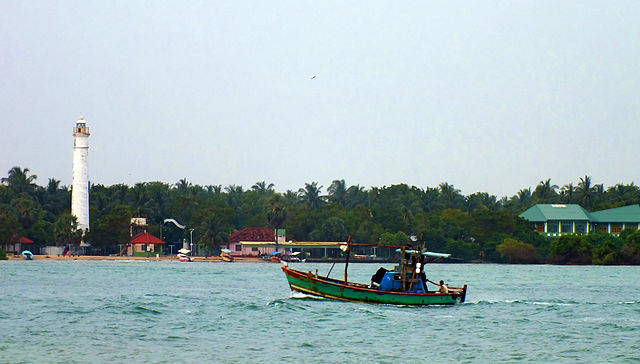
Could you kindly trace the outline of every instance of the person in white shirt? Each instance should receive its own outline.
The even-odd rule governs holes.
[[[438,292],[441,293],[449,293],[448,291],[448,287],[444,282],[443,280],[440,280],[440,287]]]

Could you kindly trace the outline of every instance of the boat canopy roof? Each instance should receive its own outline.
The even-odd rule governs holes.
[[[451,254],[442,253],[432,252],[423,252],[422,255],[433,257],[447,258],[451,256]]]
[[[443,253],[432,252],[426,251],[428,252],[422,252],[421,254],[425,256],[435,257],[442,258],[447,258],[451,256],[451,254]],[[421,253],[417,250],[405,250],[406,253],[417,254]],[[402,252],[402,249],[396,249],[396,252]]]

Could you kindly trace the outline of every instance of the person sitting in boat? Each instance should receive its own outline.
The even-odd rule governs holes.
[[[449,293],[448,290],[448,286],[444,283],[443,279],[442,281],[441,279],[439,283],[440,287],[438,291],[440,293]]]

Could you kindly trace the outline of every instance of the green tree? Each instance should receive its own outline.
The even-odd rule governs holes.
[[[196,229],[199,237],[197,241],[198,246],[204,249],[209,253],[215,251],[228,242],[229,235],[234,229],[233,225],[234,213],[233,209],[226,207],[210,207],[209,209],[203,212],[199,219],[201,223]]]
[[[78,244],[81,242],[83,233],[81,230],[78,230],[78,225],[76,217],[69,212],[63,212],[57,218],[53,225],[53,235],[56,243],[60,245],[74,244]]]
[[[517,240],[512,238],[506,238],[503,243],[497,246],[496,250],[502,258],[506,259],[510,264],[525,263],[536,263],[539,261],[539,257],[534,246]]]
[[[24,193],[22,193],[11,201],[11,204],[15,209],[18,214],[18,218],[20,223],[25,230],[27,230],[35,223],[47,214],[42,210],[40,206],[35,200]]]
[[[586,175],[580,178],[580,181],[577,186],[576,191],[580,199],[582,206],[587,209],[590,209],[592,206],[594,194],[594,190],[591,184],[591,177]]]
[[[549,203],[556,202],[558,185],[551,185],[551,179],[547,179],[540,182],[536,187],[532,195],[535,202],[540,203]]]
[[[310,184],[305,182],[305,187],[300,189],[299,192],[300,198],[302,203],[306,204],[311,210],[316,209],[320,207],[324,202],[324,198],[320,195],[322,186],[318,187],[317,182],[313,182]]]
[[[21,226],[18,220],[18,212],[11,206],[7,204],[0,204],[0,242],[6,242],[10,241],[13,237],[21,234]]]
[[[445,237],[456,239],[463,239],[471,237],[470,230],[472,220],[468,214],[463,211],[456,209],[447,209],[442,211],[440,215],[439,227]]]
[[[8,177],[3,177],[1,180],[2,183],[6,183],[10,190],[14,195],[25,193],[31,195],[35,192],[36,184],[33,182],[37,179],[37,175],[29,175],[30,170],[27,168],[23,169],[17,166],[12,168],[8,172]]]
[[[130,222],[133,214],[130,207],[125,205],[119,205],[113,209],[108,213],[103,215],[92,223],[92,227],[85,237],[85,240],[90,243],[93,249],[99,250],[105,253],[112,253],[117,252],[117,245],[127,243],[130,238]]]
[[[576,189],[573,184],[574,183],[570,183],[568,184],[563,186],[560,191],[560,198],[563,203],[568,203],[570,204],[575,202],[575,195]]]
[[[283,196],[279,194],[273,194],[269,199],[267,203],[266,210],[267,218],[271,227],[275,229],[281,228],[286,220],[288,213],[285,200]]]
[[[462,208],[464,205],[464,197],[460,194],[460,190],[455,188],[453,185],[444,182],[439,184],[439,199],[442,206],[446,208]]]
[[[253,190],[259,193],[258,194],[262,196],[272,194],[275,192],[273,188],[275,184],[271,183],[267,184],[265,181],[261,181],[259,182],[258,182],[252,186],[252,190]]]
[[[327,188],[329,202],[330,201],[344,206],[345,205],[347,190],[344,178],[339,180],[332,181],[331,185]]]
[[[640,265],[640,231],[636,231],[628,235],[625,243],[621,250],[623,257],[625,262],[629,264]]]
[[[365,189],[365,188],[358,185],[353,185],[346,190],[344,200],[344,204],[347,209],[351,209],[359,205],[364,206],[369,206],[369,195]]]
[[[582,235],[563,235],[552,241],[551,248],[551,255],[549,258],[550,262],[561,264],[592,264],[592,246],[588,240]]]
[[[325,221],[316,229],[311,232],[310,236],[312,241],[346,241],[349,235],[344,222],[341,218],[335,217],[330,217]]]
[[[406,243],[411,243],[411,240],[407,234],[401,231],[394,233],[386,232],[381,234],[379,240],[379,244],[384,246],[385,245],[395,245],[402,246],[408,244]]]

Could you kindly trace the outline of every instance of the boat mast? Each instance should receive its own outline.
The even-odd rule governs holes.
[[[345,279],[345,286],[347,283],[347,270],[349,262],[350,254],[350,244],[351,236],[349,235],[347,242],[347,249],[346,253],[347,253],[345,265],[345,272],[344,277],[345,275],[344,281]]]

